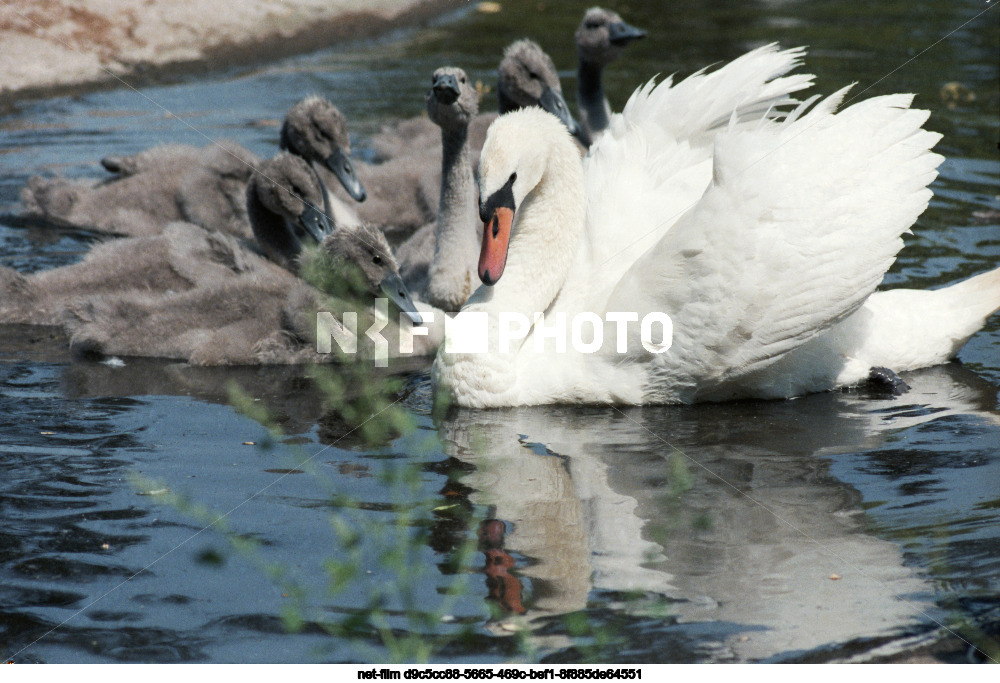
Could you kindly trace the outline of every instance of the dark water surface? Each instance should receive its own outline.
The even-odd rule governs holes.
[[[945,639],[948,657],[965,659],[965,646],[942,627],[996,652],[1000,607],[1000,319],[996,315],[953,364],[906,375],[912,392],[893,400],[837,392],[790,401],[641,409],[555,408],[456,413],[433,421],[426,368],[405,375],[404,403],[417,421],[417,431],[375,450],[335,436],[313,383],[299,369],[199,369],[171,363],[130,361],[123,368],[70,361],[58,336],[29,327],[0,330],[0,655],[20,661],[361,661],[417,656],[393,640],[418,633],[436,661],[821,661],[899,656]],[[944,137],[937,149],[946,156],[931,204],[887,279],[888,286],[935,287],[1000,263],[1000,162],[997,155],[999,11],[982,2],[672,2],[607,2],[650,33],[609,70],[607,87],[616,110],[636,86],[655,74],[688,73],[770,41],[810,47],[806,66],[823,94],[856,80],[855,93],[911,92]],[[16,214],[19,189],[33,173],[101,177],[97,159],[169,141],[206,144],[206,138],[232,138],[265,157],[277,147],[277,119],[305,93],[325,93],[346,113],[360,155],[370,134],[394,117],[419,115],[432,69],[453,62],[490,86],[503,45],[518,37],[535,37],[553,54],[572,106],[575,78],[572,32],[588,2],[507,0],[496,15],[468,5],[428,25],[259,68],[193,76],[175,84],[32,102],[0,119],[0,213]],[[0,263],[29,272],[74,262],[90,247],[90,234],[22,224],[8,217],[0,221]],[[233,381],[272,409],[287,436],[275,438],[230,406],[228,388]],[[229,537],[256,542],[256,551],[241,550],[205,524],[225,512]],[[948,83],[960,83],[972,101],[950,102],[939,93]],[[353,631],[330,635],[320,624],[354,624]],[[381,590],[380,618],[363,622]],[[149,494],[159,489],[185,497],[180,501]]]

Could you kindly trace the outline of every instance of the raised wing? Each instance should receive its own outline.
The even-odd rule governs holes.
[[[581,254],[587,281],[581,285],[589,294],[588,299],[607,297],[628,268],[659,239],[701,197],[712,178],[712,141],[720,127],[754,125],[762,119],[780,113],[774,108],[797,103],[789,94],[811,86],[811,74],[782,76],[799,65],[803,49],[780,50],[773,44],[749,52],[712,73],[701,71],[674,85],[670,77],[657,85],[653,80],[633,93],[621,114],[613,117],[609,127],[585,160],[585,188],[588,199],[585,247]]]
[[[712,181],[701,200],[661,240],[631,267],[612,295],[610,309],[666,312],[673,319],[673,347],[659,358],[656,380],[670,386],[708,389],[760,369],[854,312],[877,287],[902,245],[902,237],[929,203],[931,182],[942,157],[929,151],[941,136],[921,129],[929,112],[908,109],[913,96],[895,95],[869,99],[834,113],[847,88],[807,110],[804,103],[783,122],[768,120],[753,129],[734,127],[716,137]]]

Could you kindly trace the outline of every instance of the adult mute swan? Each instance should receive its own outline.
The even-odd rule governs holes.
[[[938,291],[875,290],[903,244],[901,238],[928,204],[940,156],[929,151],[941,136],[921,129],[929,113],[910,109],[910,95],[879,96],[836,111],[847,90],[800,105],[784,118],[765,107],[769,87],[783,95],[775,77],[795,63],[769,46],[753,52],[715,73],[638,89],[582,164],[567,131],[552,115],[529,109],[498,118],[490,130],[480,161],[480,214],[486,224],[479,266],[482,285],[461,311],[467,323],[479,312],[480,327],[452,326],[435,361],[433,376],[437,390],[464,407],[490,407],[555,403],[682,403],[750,397],[788,397],[858,383],[876,367],[902,371],[941,363],[952,357],[1000,305],[1000,268]],[[664,351],[657,328],[645,345],[638,322],[621,324],[622,313],[641,321],[649,313],[667,314],[672,322],[672,345]],[[512,316],[534,317],[539,312],[547,318],[522,331]],[[576,342],[558,351],[559,331],[568,338],[571,320]],[[487,353],[467,345],[485,337]]]

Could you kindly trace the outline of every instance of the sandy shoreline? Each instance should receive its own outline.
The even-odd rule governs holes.
[[[104,86],[120,78],[132,85],[197,68],[217,68],[237,64],[248,64],[319,49],[343,40],[371,36],[458,6],[461,0],[183,0],[88,0],[83,7],[75,0],[0,0],[0,99],[5,105],[20,99],[34,98]]]

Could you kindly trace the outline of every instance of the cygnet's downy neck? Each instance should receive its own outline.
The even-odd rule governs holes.
[[[479,238],[475,185],[468,141],[468,126],[442,127],[442,180],[439,204],[439,214],[436,229],[435,255],[430,268],[427,290],[428,303],[447,311],[458,311],[478,283],[475,268],[478,256]]]
[[[591,134],[602,131],[607,128],[610,123],[610,106],[603,91],[602,78],[603,66],[597,63],[585,61],[581,59],[578,68],[578,101],[584,125]]]
[[[291,271],[296,271],[296,259],[301,249],[301,243],[288,228],[283,217],[269,210],[258,196],[258,190],[253,182],[248,186],[247,195],[247,213],[256,242],[267,257]]]
[[[315,161],[310,161],[308,166],[313,176],[318,188],[322,191],[323,207],[316,207],[317,209],[322,208],[324,214],[330,223],[332,228],[340,227],[336,221],[336,217],[331,204],[330,192],[319,173]]]

